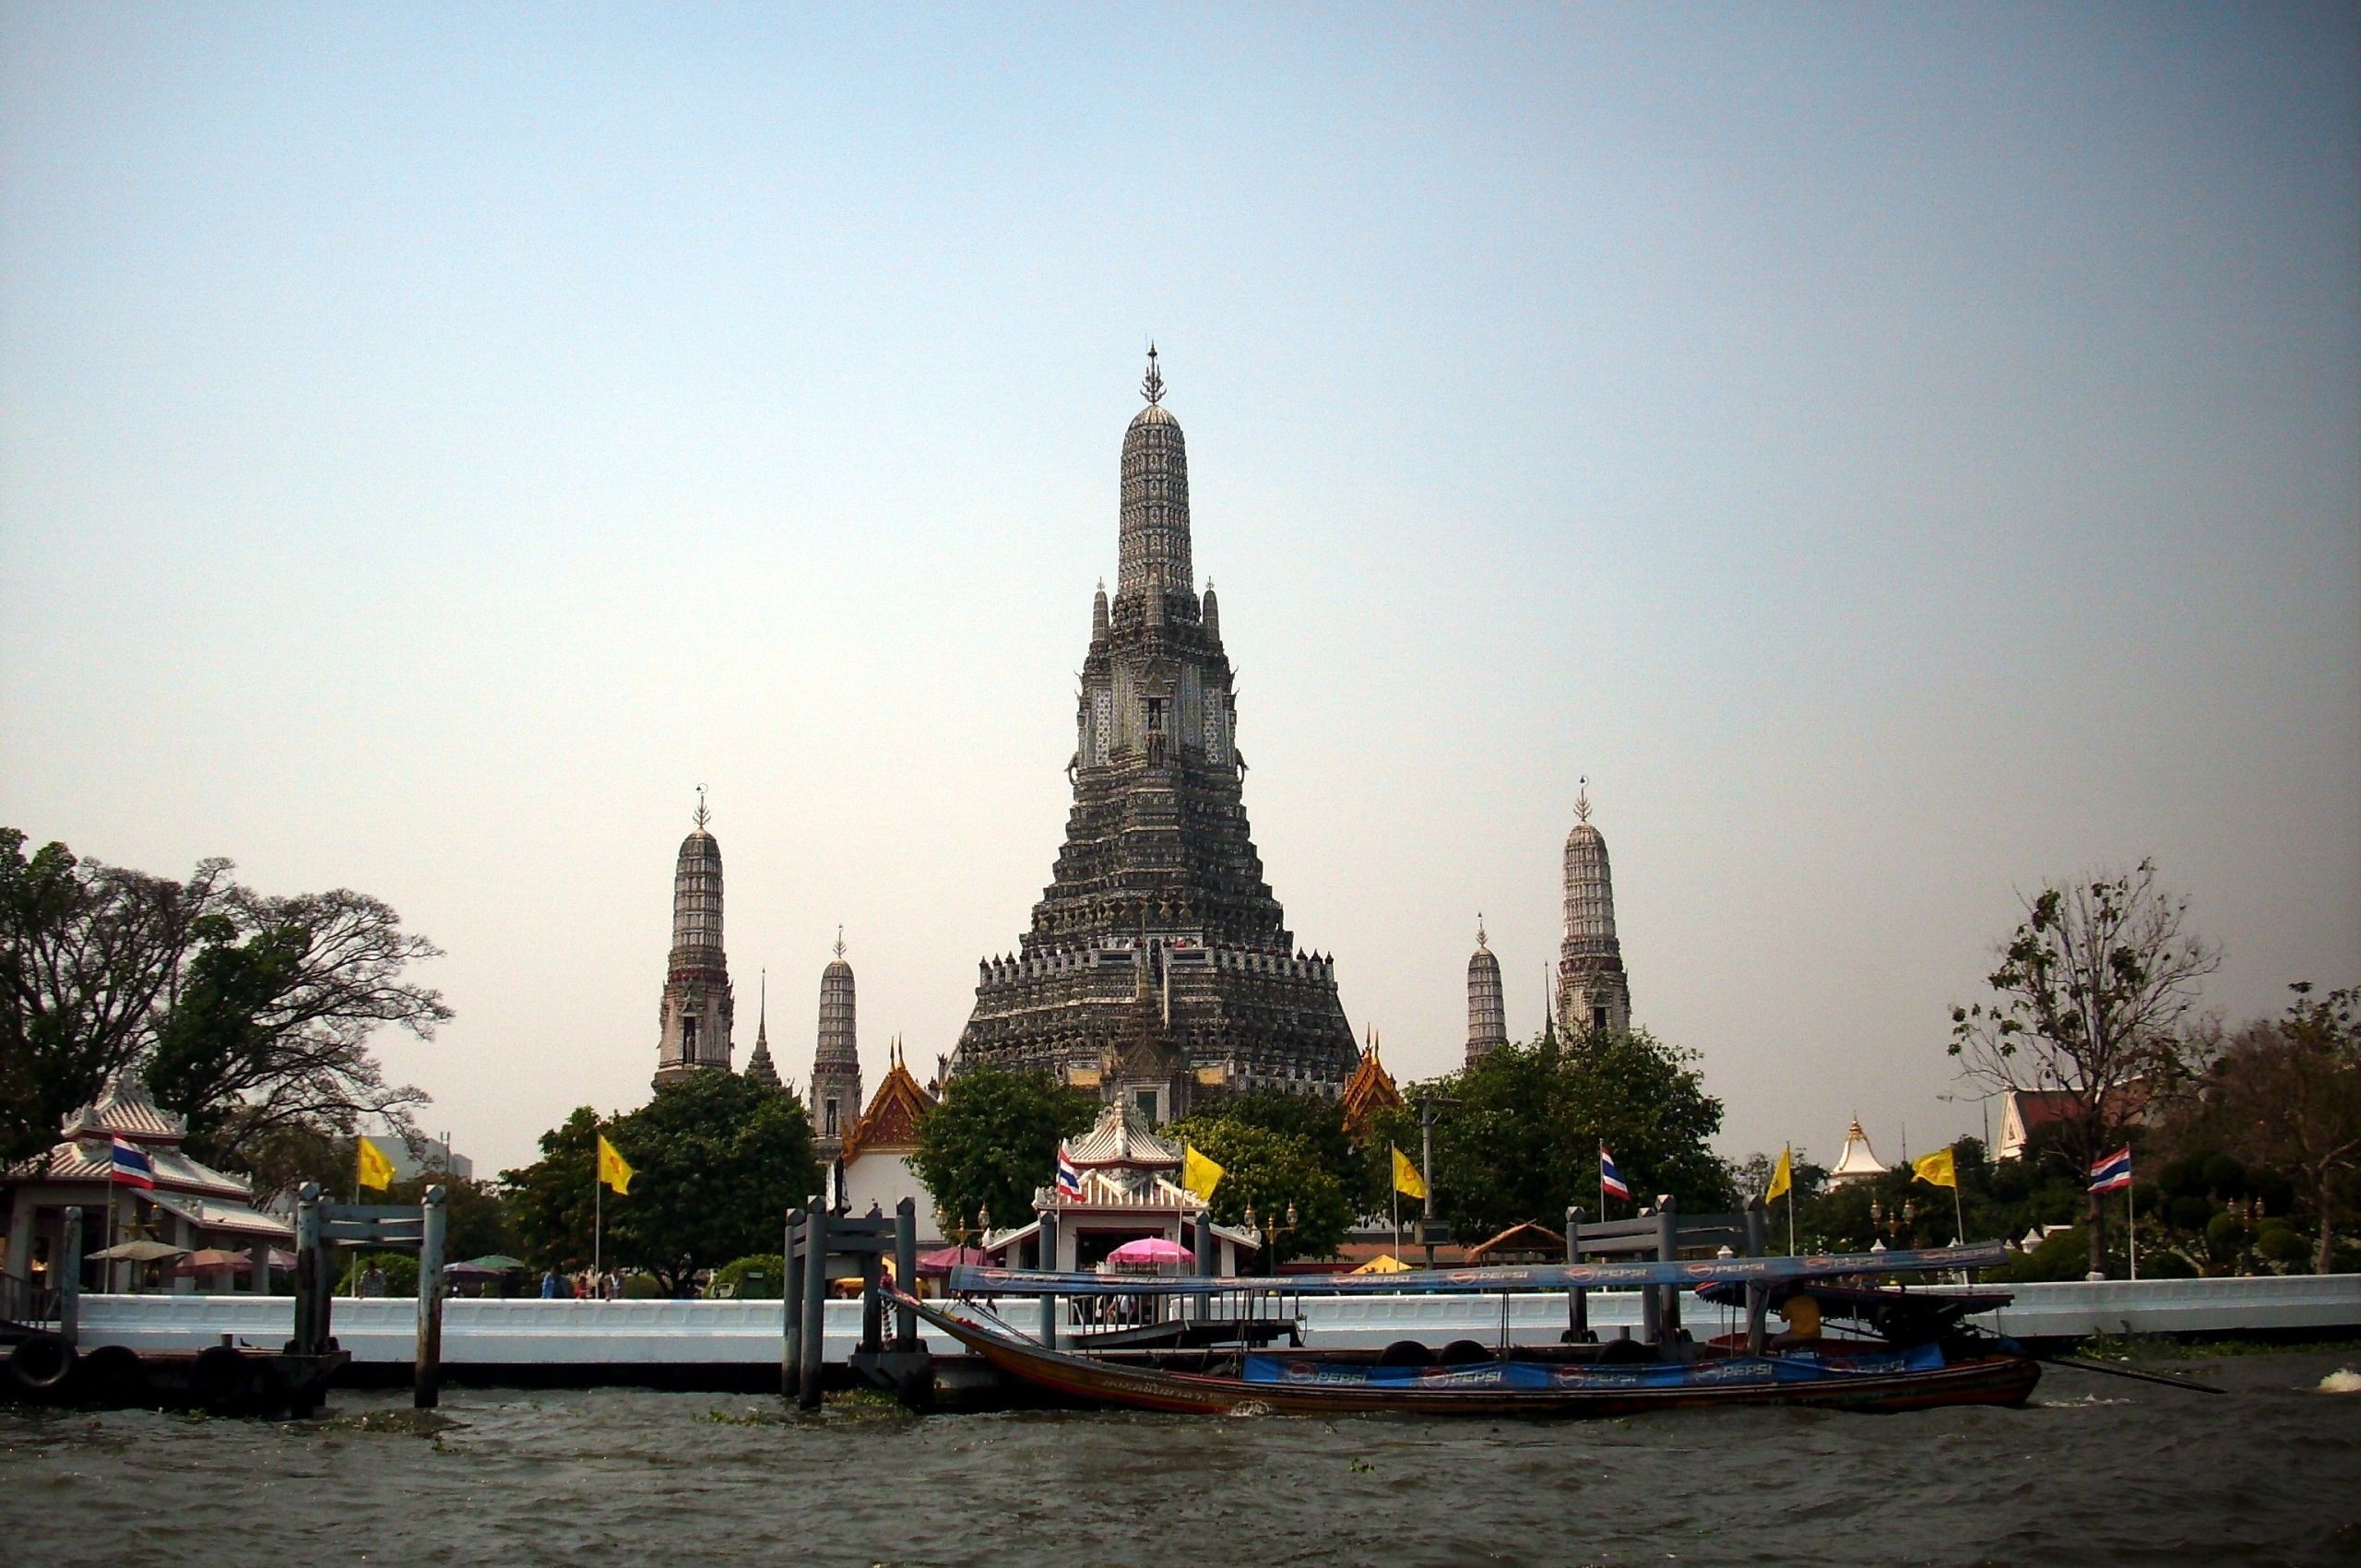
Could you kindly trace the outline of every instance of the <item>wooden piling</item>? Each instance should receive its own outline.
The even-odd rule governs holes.
[[[78,1345],[78,1311],[82,1258],[84,1211],[77,1205],[64,1209],[60,1252],[53,1273],[57,1281],[56,1296],[60,1336],[69,1347]]]
[[[303,1182],[298,1190],[296,1211],[296,1253],[293,1352],[305,1355],[317,1354],[325,1348],[321,1323],[322,1293],[318,1276],[327,1268],[322,1241],[320,1213],[320,1190],[316,1182]]]
[[[917,1233],[914,1199],[905,1196],[898,1202],[896,1213],[895,1271],[897,1290],[914,1298],[918,1293]],[[919,1348],[918,1318],[913,1309],[898,1306],[896,1311],[895,1348],[898,1351],[911,1351]]]
[[[1587,1289],[1577,1286],[1569,1291],[1569,1332],[1572,1343],[1587,1343],[1592,1338],[1587,1320]],[[1585,1216],[1584,1208],[1574,1206],[1565,1210],[1566,1259],[1569,1265],[1578,1265],[1584,1261],[1581,1230]]]
[[[440,1366],[444,1285],[443,1273],[446,1218],[445,1192],[440,1184],[430,1186],[423,1194],[417,1302],[417,1333],[414,1358],[413,1407],[419,1409],[432,1409],[439,1405]]]
[[[1658,1197],[1656,1209],[1658,1258],[1661,1262],[1675,1262],[1679,1254],[1677,1209],[1674,1198],[1667,1194]],[[1662,1344],[1670,1345],[1678,1342],[1680,1330],[1679,1298],[1680,1289],[1676,1284],[1658,1287],[1662,1303],[1659,1315],[1659,1327]]]
[[[1747,1347],[1750,1354],[1762,1355],[1765,1347],[1768,1287],[1759,1282],[1750,1282],[1746,1287],[1747,1327]],[[1758,1194],[1749,1196],[1744,1206],[1746,1256],[1761,1257],[1767,1252],[1767,1227],[1762,1197]]]
[[[800,1252],[805,1209],[788,1210],[784,1229],[782,1293],[783,1330],[780,1392],[783,1398],[795,1399],[799,1391],[803,1288],[803,1265]]]
[[[819,1408],[822,1397],[821,1378],[824,1352],[828,1214],[823,1201],[815,1198],[807,1212],[804,1229],[804,1268],[798,1396],[799,1408],[808,1411]]]

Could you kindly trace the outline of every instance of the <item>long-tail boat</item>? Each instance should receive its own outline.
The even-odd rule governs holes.
[[[1157,1278],[983,1268],[955,1269],[948,1287],[986,1319],[992,1314],[974,1299],[1135,1295],[1472,1295],[1636,1287],[1696,1290],[1707,1300],[1750,1306],[1751,1332],[1700,1344],[1681,1335],[1652,1346],[1631,1340],[1488,1348],[1464,1339],[1437,1351],[1406,1340],[1381,1351],[1308,1348],[1205,1348],[1183,1354],[1049,1348],[994,1318],[989,1322],[896,1293],[893,1298],[1007,1375],[1062,1401],[1175,1412],[1332,1414],[1395,1412],[1481,1417],[1604,1417],[1701,1406],[1779,1404],[1888,1412],[1964,1404],[2020,1405],[2031,1395],[2040,1370],[2013,1342],[1973,1329],[1963,1319],[2006,1302],[2000,1291],[1959,1295],[1861,1285],[1873,1277],[1992,1265],[2005,1254],[1998,1243],[1918,1252],[1419,1271],[1380,1277],[1339,1275],[1268,1279]],[[1863,1335],[1780,1345],[1761,1331],[1762,1309],[1809,1295],[1824,1317],[1853,1322]]]

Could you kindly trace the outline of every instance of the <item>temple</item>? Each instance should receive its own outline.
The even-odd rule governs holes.
[[[872,1099],[842,1141],[842,1192],[848,1209],[858,1216],[872,1209],[890,1216],[904,1197],[913,1198],[921,1245],[939,1246],[942,1241],[935,1204],[909,1163],[919,1146],[919,1128],[937,1103],[936,1097],[920,1086],[907,1068],[898,1039],[890,1048],[888,1068]]]
[[[659,1009],[659,1061],[653,1083],[658,1089],[708,1068],[729,1072],[731,1062],[732,996],[723,940],[723,869],[718,842],[706,829],[710,817],[700,788],[694,830],[682,842],[677,856],[672,941]]]
[[[1373,1028],[1367,1048],[1362,1051],[1342,1095],[1342,1111],[1346,1130],[1357,1141],[1367,1142],[1374,1129],[1374,1118],[1382,1111],[1400,1109],[1405,1103],[1394,1078],[1382,1063],[1379,1040]]]
[[[1874,1180],[1887,1173],[1889,1167],[1878,1159],[1858,1119],[1855,1118],[1850,1123],[1843,1151],[1835,1166],[1829,1170],[1827,1181],[1832,1187],[1839,1187]]]
[[[1014,954],[981,961],[975,1005],[952,1061],[953,1074],[980,1066],[1049,1071],[1130,1107],[1152,1124],[1185,1113],[1198,1090],[1267,1087],[1336,1096],[1358,1060],[1329,958],[1299,950],[1263,873],[1245,814],[1231,668],[1223,648],[1215,590],[1194,591],[1185,445],[1151,348],[1142,408],[1122,441],[1117,593],[1097,592],[1077,705],[1077,746],[1069,766],[1074,799],[1052,878]]]
[[[1554,1010],[1558,1028],[1570,1032],[1589,1029],[1627,1030],[1631,1022],[1629,988],[1617,935],[1609,860],[1604,837],[1591,821],[1585,782],[1576,800],[1577,823],[1569,835],[1564,852],[1564,924]]]
[[[110,1292],[155,1288],[177,1291],[237,1289],[267,1293],[270,1269],[292,1266],[291,1253],[269,1257],[269,1249],[293,1246],[293,1228],[285,1218],[257,1209],[250,1181],[205,1165],[184,1152],[185,1118],[159,1107],[136,1073],[125,1072],[95,1100],[64,1117],[58,1142],[46,1153],[0,1173],[0,1208],[6,1216],[5,1271],[10,1277],[54,1289],[59,1282],[49,1264],[64,1251],[65,1209],[79,1206],[90,1251],[83,1254],[97,1288]],[[119,1179],[113,1146],[119,1139],[147,1157],[148,1186]]]
[[[855,976],[844,955],[846,950],[840,927],[832,961],[824,968],[819,1002],[815,1051],[809,1087],[808,1108],[813,1123],[816,1156],[825,1162],[847,1154],[847,1139],[861,1111],[862,1075],[858,1052]]]
[[[1472,1066],[1490,1051],[1507,1044],[1502,979],[1498,960],[1489,948],[1486,932],[1479,915],[1477,948],[1468,960],[1466,979],[1468,1028],[1465,1047],[1465,1063]]]
[[[1207,1209],[1204,1201],[1178,1183],[1185,1151],[1154,1133],[1135,1104],[1119,1099],[1108,1102],[1092,1128],[1070,1141],[1063,1151],[1080,1178],[1075,1190],[1045,1185],[1035,1193],[1033,1220],[1021,1226],[988,1228],[979,1245],[992,1261],[1004,1265],[1076,1271],[1124,1265],[1116,1250],[1136,1242],[1163,1242],[1194,1262],[1195,1222]],[[1213,1224],[1211,1228],[1217,1251],[1211,1272],[1232,1276],[1262,1248],[1260,1229]]]

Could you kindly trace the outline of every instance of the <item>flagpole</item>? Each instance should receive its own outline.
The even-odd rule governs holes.
[[[1788,1222],[1789,1241],[1788,1255],[1792,1257],[1796,1254],[1796,1238],[1792,1176],[1789,1188],[1786,1194]]]
[[[2130,1279],[2137,1282],[2136,1210],[2133,1186],[2127,1181],[2126,1190],[2127,1212],[2127,1242]],[[2127,1164],[2127,1177],[2130,1170]]]
[[[602,1183],[597,1172],[597,1156],[594,1148],[594,1292],[602,1287],[603,1277],[601,1264]]]

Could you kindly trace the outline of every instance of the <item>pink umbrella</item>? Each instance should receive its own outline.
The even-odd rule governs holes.
[[[921,1277],[942,1277],[947,1276],[952,1268],[964,1265],[989,1266],[991,1263],[990,1255],[978,1248],[946,1247],[919,1254],[917,1272]]]
[[[1176,1242],[1162,1237],[1148,1237],[1129,1241],[1114,1249],[1109,1255],[1109,1261],[1119,1265],[1137,1266],[1192,1263],[1193,1253]]]

